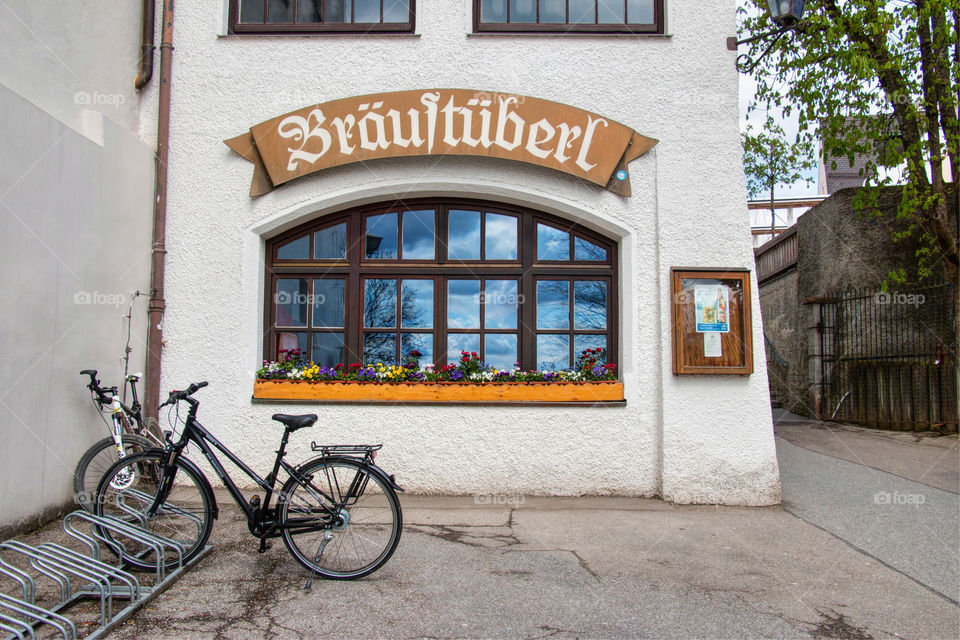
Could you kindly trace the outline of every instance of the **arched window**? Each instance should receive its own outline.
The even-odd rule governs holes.
[[[483,361],[499,369],[509,369],[518,361],[523,369],[558,370],[573,367],[583,350],[601,348],[603,360],[612,360],[617,350],[617,319],[616,243],[569,221],[522,208],[471,201],[423,200],[367,206],[328,216],[283,234],[267,242],[265,322],[268,329],[264,357],[273,360],[296,348],[322,367],[354,362],[404,362],[412,350],[421,352],[420,364],[445,364],[458,360],[461,351],[476,352]]]

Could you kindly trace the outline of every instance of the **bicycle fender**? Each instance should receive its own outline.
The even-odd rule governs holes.
[[[405,491],[396,481],[394,476],[386,473],[383,469],[373,463],[369,463],[367,466],[370,472],[378,476],[385,481],[396,491],[401,492]],[[326,461],[349,460],[360,463],[363,463],[363,458],[352,456],[320,456],[309,459],[296,467],[298,471],[307,466],[316,462]]]

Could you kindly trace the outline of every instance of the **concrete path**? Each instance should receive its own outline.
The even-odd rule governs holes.
[[[960,498],[957,494],[958,438],[875,431],[807,420],[787,414],[776,425],[784,508],[806,521],[827,531],[956,603],[960,598]]]

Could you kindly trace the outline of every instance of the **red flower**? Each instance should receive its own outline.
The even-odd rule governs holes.
[[[479,357],[478,356],[476,352],[471,352],[471,356],[475,358]]]
[[[468,362],[470,358],[466,355],[464,355],[461,359],[462,362]]]

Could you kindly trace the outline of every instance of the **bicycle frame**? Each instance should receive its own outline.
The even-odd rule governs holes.
[[[168,434],[168,444],[165,448],[166,457],[165,468],[172,468],[173,462],[191,441],[196,444],[233,499],[245,514],[251,533],[262,539],[279,536],[281,528],[269,504],[276,491],[277,476],[281,468],[292,478],[323,500],[318,501],[330,519],[329,523],[296,525],[283,527],[288,529],[295,528],[304,531],[319,531],[327,528],[339,517],[337,512],[325,503],[336,504],[335,500],[302,476],[297,469],[283,459],[290,432],[285,429],[272,471],[264,479],[260,476],[199,423],[196,419],[198,402],[192,398],[185,398],[190,406],[183,433],[175,444]],[[265,497],[260,505],[248,501],[218,458],[215,449],[223,455],[265,492]],[[152,517],[169,492],[173,479],[169,474],[165,474],[156,498],[147,515]],[[364,458],[363,463],[366,468],[367,463]]]

